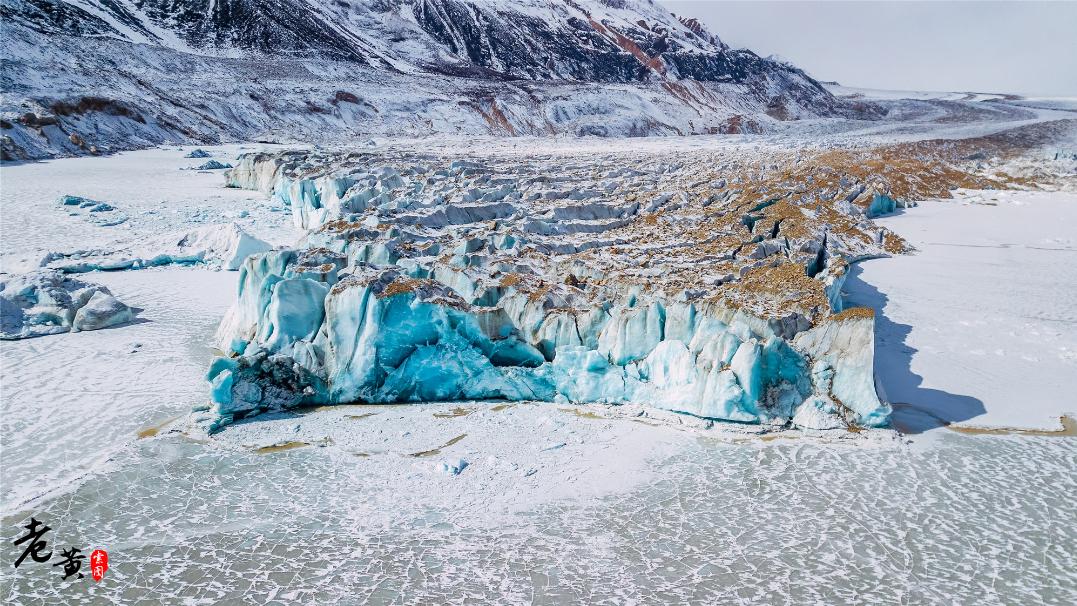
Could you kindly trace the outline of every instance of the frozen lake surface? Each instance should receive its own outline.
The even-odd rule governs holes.
[[[1058,428],[1060,414],[1077,412],[1077,227],[1077,193],[986,191],[958,192],[955,200],[930,201],[877,222],[899,233],[919,250],[913,254],[862,262],[846,286],[849,302],[880,309],[876,326],[876,372],[888,400],[902,404],[896,418],[912,426],[938,423],[930,417],[971,426]]]
[[[719,603],[1072,604],[1077,598],[1074,582],[1077,448],[1066,438],[943,435],[929,445],[864,448],[804,443],[726,444],[681,433],[678,443],[625,470],[642,476],[623,490],[595,497],[544,499],[529,507],[507,507],[480,481],[491,473],[484,457],[455,477],[416,469],[405,455],[385,454],[362,457],[330,445],[275,452],[223,452],[174,437],[132,444],[111,470],[88,478],[77,489],[5,518],[4,559],[12,558],[12,529],[30,514],[49,521],[66,543],[108,548],[113,565],[106,583],[60,584],[54,571],[35,566],[3,583],[4,602],[26,604],[74,602],[129,604],[168,598],[178,603],[270,603],[273,599],[309,603]],[[527,477],[509,470],[509,489],[528,493],[531,479],[546,473],[543,485],[557,486],[571,479],[554,466]],[[466,455],[471,447],[463,440],[448,451]],[[468,432],[468,417],[454,421],[455,431]],[[521,434],[518,448],[535,448]],[[574,418],[580,426],[597,421]]]
[[[604,407],[481,403],[388,407],[340,407],[237,424],[212,439],[155,428],[209,399],[204,377],[213,330],[233,296],[236,274],[196,268],[171,268],[82,276],[108,286],[119,298],[143,310],[140,323],[98,331],[2,343],[2,532],[0,601],[13,604],[253,603],[714,603],[1077,604],[1077,440],[1061,436],[961,435],[913,414],[899,415],[917,434],[825,442],[791,433],[773,439],[627,413],[613,414]],[[1073,405],[1073,322],[1073,196],[1005,194],[995,207],[932,202],[884,221],[919,246],[920,255],[862,263],[869,289],[849,288],[852,299],[883,292],[878,353],[885,368],[923,377],[915,386],[882,373],[889,398],[968,425],[1044,426]],[[39,221],[62,193],[97,195],[136,210],[149,210],[161,200],[198,206],[203,203],[169,178],[198,181],[215,212],[250,211],[249,223],[267,222],[264,236],[283,243],[293,236],[281,211],[249,193],[214,189],[205,174],[183,171],[179,151],[157,150],[118,156],[3,167],[4,263],[37,254],[36,246],[77,246],[87,229],[57,211],[54,221]],[[111,567],[103,582],[61,580],[56,568],[28,563],[14,571],[14,542],[31,515],[51,525],[49,548],[108,549]],[[90,162],[105,163],[127,179],[120,194],[78,188]],[[151,230],[172,230],[193,217],[171,212],[172,219],[86,235],[101,243]],[[979,412],[923,396],[931,390],[982,404]],[[1012,279],[1005,288],[989,288],[994,267]],[[962,226],[936,237],[937,222]],[[967,278],[963,305],[954,283]],[[457,476],[445,469],[467,461]]]

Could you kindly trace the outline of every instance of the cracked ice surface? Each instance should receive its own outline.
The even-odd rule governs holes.
[[[137,321],[122,327],[30,339],[0,344],[0,366],[3,378],[0,421],[2,429],[3,463],[0,467],[0,496],[5,513],[30,499],[65,489],[121,452],[128,437],[152,422],[178,416],[205,398],[204,360],[211,355],[207,340],[234,290],[236,273],[174,268],[163,268],[134,272],[98,273],[79,276],[109,288],[117,297],[142,310]]]
[[[111,582],[64,587],[40,566],[3,581],[4,602],[33,605],[56,602],[129,604],[164,599],[178,603],[298,601],[316,603],[563,603],[567,602],[740,603],[1067,604],[1077,599],[1072,579],[1077,531],[1073,525],[1076,453],[1070,439],[944,435],[931,447],[850,448],[792,440],[785,444],[731,445],[681,434],[671,441],[660,429],[622,420],[606,422],[565,415],[579,436],[611,439],[634,427],[633,447],[647,454],[623,461],[624,472],[638,477],[618,491],[596,491],[581,459],[600,460],[573,443],[552,451],[540,451],[548,432],[509,433],[541,469],[529,476],[487,460],[496,454],[481,440],[460,442],[445,450],[474,461],[456,477],[427,471],[390,452],[360,457],[335,444],[260,455],[247,449],[224,450],[168,436],[130,446],[122,466],[32,510],[63,531],[64,541],[109,548]],[[443,433],[483,433],[488,420],[504,413],[487,410],[437,421]],[[374,417],[339,421],[358,425],[372,423],[395,438],[419,419],[409,416],[404,426],[391,408]],[[506,429],[551,413],[547,405],[521,409]],[[29,511],[4,518],[4,560],[12,558],[9,534]],[[580,493],[576,498],[542,498],[551,486]],[[535,503],[504,503],[504,485],[519,498],[534,498]],[[409,406],[417,416],[449,408]],[[342,432],[320,425],[311,435]],[[375,446],[376,429],[360,435]]]

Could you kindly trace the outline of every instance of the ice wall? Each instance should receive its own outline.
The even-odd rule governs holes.
[[[868,221],[869,210],[847,202],[865,191],[850,179],[847,193],[829,192],[817,199],[796,189],[794,198],[750,199],[740,178],[705,181],[706,193],[663,191],[657,185],[700,172],[678,161],[640,170],[598,162],[565,165],[579,177],[513,160],[507,166],[464,160],[362,158],[290,151],[242,156],[228,176],[230,186],[259,189],[291,208],[296,225],[310,230],[300,247],[254,254],[242,264],[238,299],[218,331],[218,347],[226,353],[212,364],[213,405],[203,418],[213,430],[250,415],[303,405],[491,399],[621,403],[635,402],[708,418],[819,429],[887,425],[890,411],[873,390],[873,317],[862,310],[838,313],[847,257],[884,254],[878,245],[887,235]],[[840,200],[830,209],[819,209],[819,200]],[[703,239],[685,247],[684,233]]]
[[[213,385],[215,428],[249,414],[313,404],[491,399],[590,402],[639,402],[704,417],[745,422],[783,424],[794,417],[799,425],[815,428],[886,424],[890,409],[875,396],[872,378],[873,319],[869,317],[836,317],[787,340],[777,335],[771,322],[717,303],[622,294],[597,308],[554,308],[555,295],[538,301],[508,285],[494,295],[466,271],[453,272],[458,291],[432,277],[418,264],[410,269],[362,264],[348,267],[345,256],[322,248],[302,251],[275,251],[250,257],[241,270],[239,299],[218,332],[219,347],[230,354],[215,361],[208,377]]]

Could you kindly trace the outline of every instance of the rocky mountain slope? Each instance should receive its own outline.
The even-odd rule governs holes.
[[[343,135],[458,133],[617,136],[761,131],[775,121],[831,115],[875,115],[871,104],[837,99],[798,68],[726,46],[694,20],[682,20],[646,0],[370,0],[347,2],[220,0],[1,0],[0,12],[5,24],[2,120],[4,157],[9,159],[100,152],[159,143],[261,138],[318,141]]]

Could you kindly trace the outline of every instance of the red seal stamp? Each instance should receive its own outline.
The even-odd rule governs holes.
[[[92,552],[90,559],[91,573],[95,582],[99,582],[103,577],[109,566],[108,563],[108,556],[107,551],[101,549],[97,549]]]

